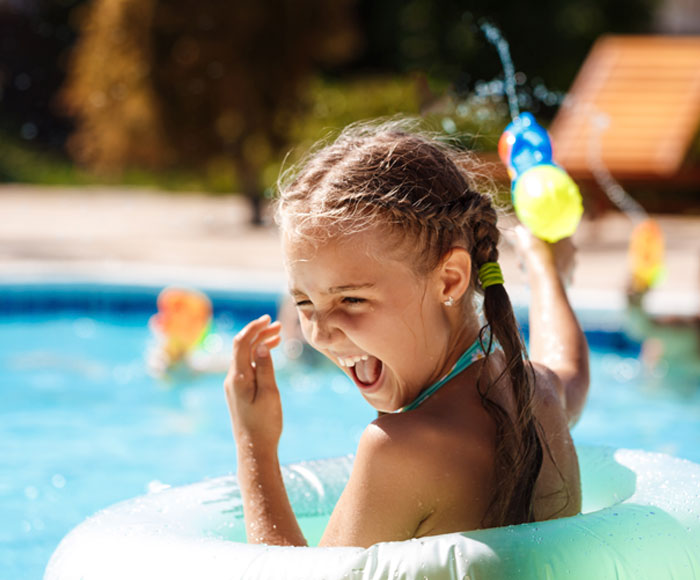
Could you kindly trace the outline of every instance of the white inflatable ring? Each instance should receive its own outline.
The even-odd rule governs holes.
[[[398,578],[457,579],[646,579],[700,579],[700,465],[661,454],[594,447],[579,447],[584,501],[584,514],[545,522],[378,544],[368,548],[288,548],[245,544],[239,490],[234,477],[217,478],[132,499],[99,512],[71,531],[56,549],[45,572],[45,580],[234,579],[394,579]],[[353,459],[349,457],[289,465],[283,472],[293,505],[308,536],[317,536],[332,509],[347,479]]]

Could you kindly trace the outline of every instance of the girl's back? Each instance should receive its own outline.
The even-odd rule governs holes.
[[[398,504],[403,481],[410,486],[410,495],[425,515],[409,538],[497,526],[490,515],[494,489],[502,483],[496,475],[494,468],[499,429],[484,408],[476,387],[476,380],[496,379],[506,365],[501,352],[492,353],[483,371],[478,364],[452,381],[411,413],[411,422],[403,421],[401,415],[384,415],[375,421],[375,426],[396,448],[394,456],[400,459],[391,467],[393,496],[392,500]],[[540,435],[545,451],[541,470],[534,490],[534,505],[535,519],[542,520],[573,515],[579,512],[581,499],[578,463],[574,446],[569,432],[565,410],[558,394],[554,375],[543,368],[535,369],[536,379],[533,412],[540,427]],[[491,390],[491,397],[513,417],[515,406],[506,382]]]

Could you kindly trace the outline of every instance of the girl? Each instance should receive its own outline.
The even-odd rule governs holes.
[[[365,399],[380,413],[361,436],[350,478],[320,542],[326,546],[368,546],[374,543],[575,515],[581,508],[578,464],[569,429],[583,408],[588,386],[587,344],[566,298],[558,263],[570,264],[571,243],[548,245],[517,229],[532,289],[530,320],[532,362],[528,362],[498,264],[498,219],[489,199],[473,187],[464,155],[432,139],[407,132],[395,124],[349,128],[332,144],[314,154],[287,187],[282,185],[277,210],[291,295],[295,301],[305,338],[349,375]],[[269,350],[279,343],[280,326],[265,316],[249,324],[234,338],[233,357],[225,387],[238,453],[239,476],[249,542],[288,545],[306,544],[291,508],[280,476],[277,448],[282,429],[282,413]],[[484,300],[481,318],[474,302]]]

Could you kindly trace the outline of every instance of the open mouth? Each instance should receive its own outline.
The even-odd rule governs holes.
[[[352,376],[359,387],[366,389],[375,386],[379,381],[383,373],[383,363],[377,358],[370,356],[365,356],[360,360],[350,367]]]
[[[347,356],[334,356],[340,367],[347,369],[348,373],[359,388],[368,389],[377,385],[381,379],[383,375],[384,366],[381,360],[373,356],[366,354],[361,355]]]

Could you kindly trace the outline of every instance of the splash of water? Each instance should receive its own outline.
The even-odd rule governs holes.
[[[584,109],[588,117],[591,129],[588,142],[587,161],[594,178],[611,202],[616,206],[635,223],[642,221],[648,218],[647,212],[635,199],[631,197],[612,175],[602,159],[602,134],[608,127],[610,123],[609,116],[596,108],[591,103]]]
[[[508,102],[511,117],[513,120],[518,117],[520,113],[515,86],[515,72],[513,62],[510,53],[509,45],[507,41],[503,36],[498,28],[491,24],[483,23],[481,28],[487,40],[496,47],[500,59],[504,70],[504,87]]]

